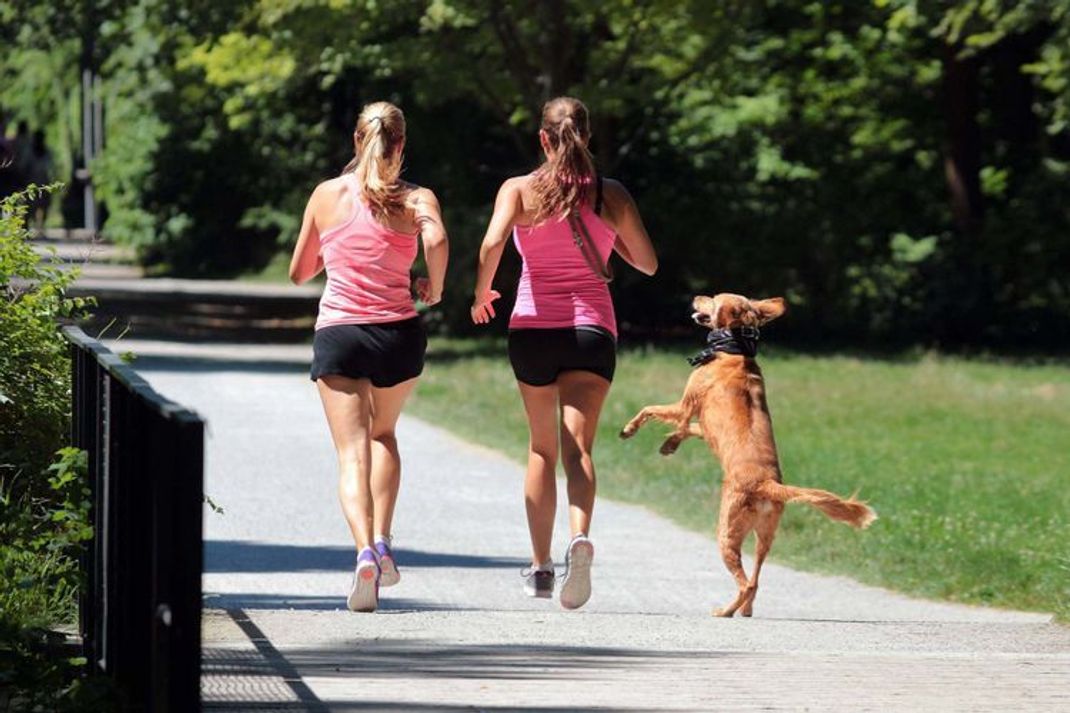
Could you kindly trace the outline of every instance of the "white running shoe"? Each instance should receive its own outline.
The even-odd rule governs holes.
[[[380,587],[387,587],[394,586],[400,582],[400,576],[392,550],[390,545],[390,541],[385,539],[377,539],[375,543],[375,548],[380,568]]]
[[[573,538],[569,544],[566,556],[566,572],[563,579],[559,597],[561,605],[567,609],[576,609],[583,606],[589,599],[591,594],[591,586],[590,573],[594,555],[594,547],[590,540],[583,533]]]
[[[365,548],[360,552],[347,600],[348,609],[355,612],[374,612],[377,606],[380,570],[375,553],[371,548]]]

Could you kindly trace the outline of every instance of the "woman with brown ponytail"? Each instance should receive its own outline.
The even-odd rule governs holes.
[[[572,610],[581,606],[590,598],[590,571],[594,550],[589,535],[596,485],[592,451],[599,415],[615,371],[616,321],[608,286],[608,260],[614,251],[641,273],[653,275],[658,261],[633,199],[621,183],[597,176],[588,147],[590,128],[587,108],[577,99],[559,96],[544,105],[539,138],[546,161],[531,174],[508,179],[501,186],[479,256],[479,267],[471,313],[474,323],[485,324],[495,316],[492,302],[501,295],[490,288],[509,235],[523,258],[523,269],[509,326],[508,352],[528,419],[530,434],[525,496],[533,554],[531,569],[524,570],[524,590],[530,597],[551,598],[556,584],[550,549],[556,509],[556,466],[559,450],[567,478],[571,538],[565,558],[566,570],[560,590],[561,605]]]
[[[401,110],[388,102],[376,102],[363,108],[354,131],[355,155],[340,176],[317,185],[308,203],[290,267],[290,278],[299,285],[326,269],[327,281],[320,303],[313,344],[312,378],[317,384],[339,460],[339,497],[357,549],[357,563],[346,604],[353,611],[375,611],[379,586],[395,585],[400,579],[390,546],[391,524],[400,482],[400,460],[394,431],[398,417],[423,368],[427,336],[414,306],[413,289],[428,307],[440,302],[448,257],[447,237],[438,201],[431,190],[400,181],[406,126]],[[410,271],[421,240],[429,276],[410,282]]]

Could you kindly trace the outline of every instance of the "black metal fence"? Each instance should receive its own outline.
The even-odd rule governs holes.
[[[71,344],[73,380],[72,436],[74,445],[87,451],[93,502],[91,518],[95,536],[85,556],[84,568],[87,578],[80,604],[80,627],[90,667],[117,682],[125,711],[189,713],[199,710],[203,473],[203,422],[197,414],[160,396],[136,371],[77,327],[66,327],[63,332]]]

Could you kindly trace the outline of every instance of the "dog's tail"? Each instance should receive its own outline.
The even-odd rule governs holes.
[[[762,483],[757,492],[762,497],[778,502],[798,501],[807,503],[820,510],[829,517],[857,528],[865,528],[878,518],[876,512],[865,503],[857,500],[853,497],[845,499],[830,492],[818,489],[790,486],[771,480]]]

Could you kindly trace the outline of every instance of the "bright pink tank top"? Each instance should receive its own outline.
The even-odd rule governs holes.
[[[604,328],[616,337],[617,329],[614,308],[607,284],[597,276],[574,241],[568,221],[564,218],[549,220],[534,226],[517,226],[514,231],[514,242],[523,259],[523,266],[514,307],[509,325],[509,329],[596,326]],[[580,212],[603,264],[608,260],[616,239],[615,232],[585,203]]]
[[[320,301],[316,329],[343,324],[371,324],[398,321],[416,316],[410,285],[410,270],[418,250],[416,236],[391,229],[378,222],[361,198],[355,175],[347,174],[354,196],[353,215],[342,223],[329,229],[320,235],[320,250],[327,276],[327,282]]]

